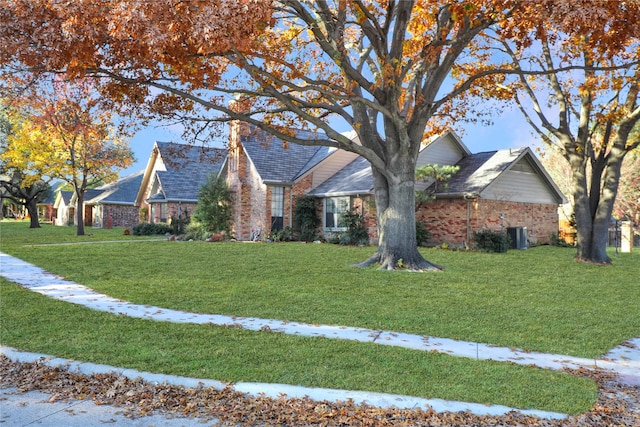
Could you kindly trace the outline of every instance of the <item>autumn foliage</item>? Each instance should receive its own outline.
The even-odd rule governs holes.
[[[508,75],[521,72],[493,48],[503,39],[513,44],[518,55],[539,45],[536,40],[555,42],[566,36],[566,58],[579,57],[583,47],[610,64],[627,52],[629,39],[637,37],[638,1],[614,2],[547,0],[516,2],[509,0],[323,1],[277,0],[104,1],[0,0],[0,64],[6,77],[27,69],[36,76],[62,72],[72,76],[86,75],[99,78],[101,93],[110,101],[145,120],[168,117],[183,124],[189,136],[206,142],[217,135],[215,124],[234,119],[246,121],[288,143],[326,145],[355,152],[370,161],[374,181],[380,240],[377,253],[367,262],[379,262],[383,268],[394,269],[399,258],[414,269],[433,268],[415,249],[414,178],[417,154],[424,139],[464,120],[490,120],[486,103],[474,101],[473,95],[511,99]],[[322,131],[315,140],[300,140],[292,128]],[[355,141],[341,132],[354,129],[358,137]],[[532,64],[539,60],[539,51],[526,57]],[[237,108],[229,107],[233,97]]]
[[[20,112],[23,119],[13,130],[2,153],[2,160],[10,167],[27,172],[30,180],[49,179],[57,179],[67,182],[75,191],[78,201],[78,206],[82,206],[85,191],[92,186],[117,179],[119,170],[132,165],[133,155],[123,133],[118,131],[113,125],[113,117],[110,110],[102,108],[101,103],[96,96],[92,82],[87,80],[76,80],[72,83],[57,78],[51,85],[33,85],[20,94],[11,98],[12,111]],[[76,209],[79,235],[84,234],[83,209]]]

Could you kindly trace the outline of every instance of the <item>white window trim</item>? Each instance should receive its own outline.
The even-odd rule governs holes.
[[[340,197],[328,197],[323,199],[323,213],[322,217],[323,223],[323,229],[327,232],[337,232],[346,231],[348,227],[327,227],[326,221],[327,211],[327,201],[331,199],[339,200],[340,199],[347,199],[347,206],[348,206],[347,210],[351,209],[351,198],[348,196],[342,196]]]

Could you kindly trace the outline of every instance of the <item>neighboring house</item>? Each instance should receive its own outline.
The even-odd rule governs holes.
[[[142,212],[146,212],[145,220],[149,222],[164,222],[169,223],[172,217],[178,217],[191,216],[197,203],[198,193],[210,174],[218,174],[226,154],[226,150],[192,145],[163,142],[155,142],[151,154],[135,199],[135,204]]]
[[[72,191],[67,191],[61,190],[56,193],[54,204],[55,217],[54,224],[59,226],[70,225],[74,224],[75,212],[75,206],[71,204],[71,200],[73,196],[74,192]]]
[[[144,170],[123,177],[112,183],[106,184],[93,190],[88,190],[91,192],[85,195],[85,223],[89,217],[92,219],[90,226],[101,228],[122,227],[134,227],[139,221],[139,212],[138,208],[135,204],[135,200],[142,181]]]
[[[55,216],[54,201],[55,203],[54,197],[52,192],[50,192],[46,199],[41,201],[37,203],[37,207],[38,217],[40,221],[45,222],[49,222],[53,223]]]
[[[144,171],[139,171],[93,189],[86,189],[84,196],[84,225],[99,228],[124,227],[132,227],[139,222],[139,212],[135,204],[135,199],[141,184]],[[77,203],[77,196],[72,192],[69,206],[75,207]],[[75,215],[69,212],[69,221],[75,223],[76,221]]]
[[[322,231],[325,236],[345,230],[340,218],[345,211],[354,210],[364,215],[372,243],[377,241],[377,232],[372,173],[368,161],[352,153],[331,148],[288,144],[286,149],[281,141],[251,127],[235,123],[231,126],[229,156],[223,170],[236,197],[234,227],[236,239],[248,239],[256,230],[262,230],[265,236],[270,231],[293,225],[293,210],[295,197],[305,194],[316,196],[321,200]],[[423,206],[415,215],[432,233],[432,244],[446,243],[458,246],[471,245],[473,232],[482,229],[500,231],[515,226],[521,231],[526,227],[528,241],[548,244],[552,234],[558,232],[558,205],[565,199],[530,148],[514,149],[472,154],[453,132],[449,132],[431,140],[420,150],[418,166],[427,164],[456,165],[460,167],[445,190],[436,194],[436,200]],[[426,189],[431,183],[418,182],[416,190]]]

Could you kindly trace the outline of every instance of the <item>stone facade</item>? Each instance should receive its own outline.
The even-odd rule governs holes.
[[[139,223],[139,211],[137,207],[133,206],[108,204],[100,205],[101,210],[101,219],[102,221],[101,228],[114,227],[132,227]]]

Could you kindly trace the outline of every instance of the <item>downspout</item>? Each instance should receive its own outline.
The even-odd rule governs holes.
[[[293,207],[293,186],[291,186],[290,188],[289,186],[290,192],[290,196],[289,215],[289,227],[293,227],[292,223]]]
[[[478,193],[465,193],[463,196],[467,203],[466,216],[466,238],[465,245],[468,249],[471,239],[472,230],[471,227],[471,201],[478,198]]]

